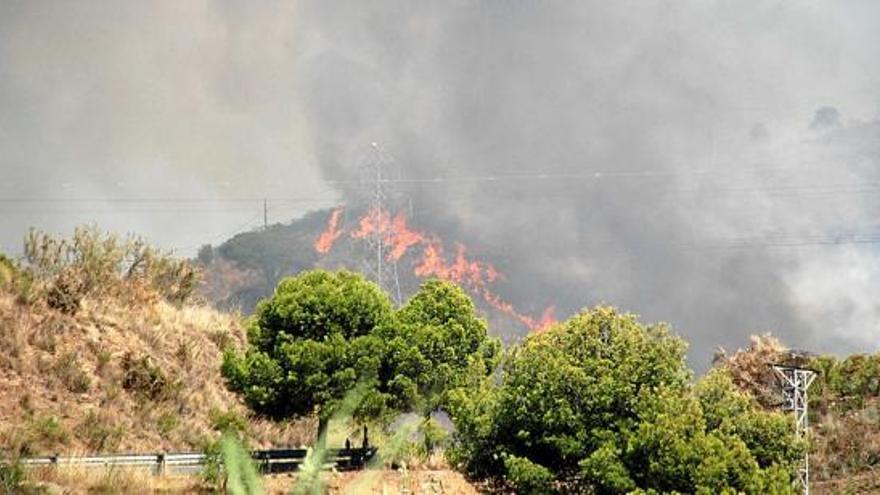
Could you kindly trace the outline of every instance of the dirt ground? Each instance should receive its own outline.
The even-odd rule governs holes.
[[[27,492],[57,495],[73,495],[98,493],[153,494],[168,494],[213,493],[210,489],[202,484],[195,476],[171,476],[157,477],[143,471],[69,470],[48,472],[35,476]],[[391,495],[476,495],[480,492],[457,472],[449,470],[418,470],[405,472],[389,470],[336,473],[330,472],[323,473],[325,494],[368,495],[374,494]],[[269,475],[262,479],[266,495],[289,495],[297,485],[296,474]]]
[[[385,470],[338,473],[329,473],[325,475],[327,494],[379,494],[386,495],[401,494],[424,495],[478,495],[478,490],[458,473],[450,470],[419,470],[407,472]],[[288,494],[296,484],[296,477],[287,475],[269,477],[264,480],[267,494]]]

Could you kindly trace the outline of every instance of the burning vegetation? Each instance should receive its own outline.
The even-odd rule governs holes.
[[[423,278],[437,278],[454,282],[466,288],[496,310],[515,319],[532,331],[540,331],[555,323],[555,308],[551,306],[545,309],[540,317],[536,318],[525,314],[503,298],[492,289],[493,283],[505,279],[504,274],[490,263],[471,258],[465,245],[459,242],[455,243],[454,257],[448,258],[445,253],[445,241],[435,233],[418,231],[410,228],[406,215],[402,210],[393,214],[385,208],[372,208],[357,220],[355,228],[349,232],[349,238],[356,240],[364,240],[371,237],[379,239],[386,248],[385,260],[395,262],[402,260],[407,253],[413,253],[412,272],[415,276]],[[314,242],[314,250],[321,255],[327,254],[344,232],[344,226],[340,225],[343,206],[332,210],[325,229]]]

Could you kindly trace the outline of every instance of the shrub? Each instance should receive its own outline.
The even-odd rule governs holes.
[[[168,380],[160,368],[154,364],[152,359],[148,356],[135,359],[131,353],[126,353],[121,362],[121,366],[123,373],[123,378],[122,382],[123,388],[134,394],[152,400],[167,399],[171,388]]]
[[[425,458],[429,457],[439,448],[443,448],[448,440],[449,434],[445,428],[434,418],[426,418],[419,426],[418,431],[422,438],[421,453]]]
[[[26,473],[24,468],[20,462],[16,460],[14,461],[0,461],[0,494],[4,495],[8,494],[11,495],[20,493],[26,478]]]
[[[690,383],[690,373],[685,364],[685,344],[664,325],[644,326],[633,316],[603,306],[583,312],[543,333],[532,335],[507,355],[498,385],[486,379],[471,391],[453,394],[450,412],[456,427],[450,458],[474,476],[503,478],[523,491],[539,493],[555,490],[604,494],[641,490],[661,492],[700,493],[738,492],[763,493],[763,487],[782,470],[791,480],[803,447],[790,433],[791,424],[784,417],[763,412],[752,398],[736,391],[730,376],[711,372],[696,389]]]
[[[29,437],[26,450],[31,450],[34,448],[51,448],[60,445],[64,445],[70,442],[70,433],[64,425],[54,416],[44,416],[32,419],[29,423],[27,433]]]
[[[83,439],[91,450],[96,452],[113,451],[117,448],[125,433],[124,427],[113,425],[112,418],[99,414],[92,409],[75,428],[75,432],[77,436]]]
[[[141,238],[129,237],[123,240],[112,234],[106,234],[94,227],[77,227],[71,239],[59,239],[49,234],[31,230],[25,240],[25,258],[29,272],[34,274],[44,285],[47,305],[68,314],[73,314],[79,309],[82,299],[88,296],[108,296],[126,300],[141,300],[154,294],[174,304],[180,304],[186,301],[194,292],[198,282],[198,272],[189,261],[173,258],[170,254],[159,251],[151,247]]]
[[[91,386],[91,379],[87,373],[83,371],[75,352],[71,351],[64,354],[59,357],[54,366],[54,371],[56,375],[69,391],[75,393],[84,393],[88,392]]]
[[[166,412],[158,417],[157,422],[157,428],[159,432],[162,436],[166,436],[170,434],[178,425],[178,416],[171,412]]]
[[[203,482],[216,491],[221,492],[225,491],[225,473],[223,468],[221,439],[207,439],[202,442],[201,452],[206,456],[200,474],[200,476]]]
[[[554,477],[552,472],[545,467],[534,463],[526,458],[517,457],[512,455],[505,455],[503,459],[506,472],[506,477],[508,481],[516,490],[518,494],[529,495],[540,495],[548,492]]]
[[[223,411],[213,408],[210,412],[210,420],[213,429],[222,433],[230,432],[237,433],[242,433],[246,431],[248,424],[247,419],[235,411]]]
[[[20,302],[27,303],[31,303],[34,298],[34,289],[33,278],[29,272],[23,269],[15,262],[4,255],[0,253],[0,290],[10,291],[15,294]]]

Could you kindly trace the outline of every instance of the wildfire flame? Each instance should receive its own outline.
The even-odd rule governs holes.
[[[405,213],[399,212],[392,217],[388,210],[374,208],[359,219],[357,228],[350,233],[351,238],[362,239],[372,235],[379,235],[384,245],[388,247],[386,258],[390,261],[400,260],[410,249],[418,245],[422,249],[414,266],[414,274],[420,277],[435,277],[455,282],[466,287],[483,298],[489,305],[521,322],[531,330],[540,331],[555,323],[555,308],[551,306],[545,309],[541,317],[536,319],[521,313],[511,304],[503,299],[489,288],[490,284],[504,277],[502,273],[490,263],[469,259],[466,247],[460,243],[456,243],[455,257],[450,263],[444,254],[444,243],[437,235],[415,231],[409,228]],[[327,254],[335,241],[342,233],[339,227],[339,217],[342,211],[341,207],[332,212],[326,229],[315,243],[315,249],[321,254]]]
[[[342,205],[333,210],[330,216],[327,227],[324,232],[322,232],[315,242],[314,245],[315,250],[320,254],[325,254],[330,251],[334,243],[342,234],[342,230],[340,227],[340,219],[344,209]]]

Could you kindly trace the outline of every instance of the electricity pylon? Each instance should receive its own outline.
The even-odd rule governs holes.
[[[377,143],[372,143],[368,155],[360,167],[360,179],[362,202],[367,206],[373,228],[364,239],[367,253],[362,263],[365,273],[387,292],[396,305],[400,305],[402,301],[401,291],[396,260],[387,258],[391,248],[386,241],[390,227],[390,211],[387,206],[388,201],[394,197],[393,182],[383,175],[384,169],[392,163],[391,157],[381,149]]]
[[[793,411],[795,418],[795,434],[798,439],[806,438],[808,431],[808,399],[807,390],[815,378],[815,372],[811,370],[794,366],[778,365],[772,365],[782,384],[783,397],[784,401],[782,407],[784,411]],[[798,473],[798,482],[804,495],[809,495],[809,454],[805,451]]]

